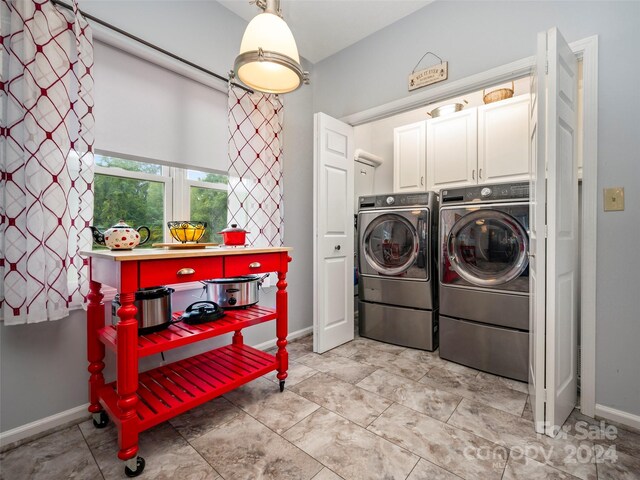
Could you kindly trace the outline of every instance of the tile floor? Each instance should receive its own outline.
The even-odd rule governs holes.
[[[275,479],[291,480],[388,479],[426,480],[555,479],[616,480],[640,479],[640,433],[618,429],[615,440],[594,438],[602,427],[598,422],[574,411],[557,439],[534,434],[526,385],[480,372],[440,359],[438,354],[403,348],[360,338],[322,355],[313,354],[311,336],[289,344],[291,365],[285,391],[280,394],[274,372],[140,435],[140,454],[146,459],[146,468],[139,479],[238,480]],[[46,479],[57,480],[67,479],[90,480],[124,478],[123,465],[117,458],[117,434],[113,425],[98,431],[89,420],[0,454],[0,480]]]

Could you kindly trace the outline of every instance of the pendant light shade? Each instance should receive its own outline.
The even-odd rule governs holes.
[[[308,73],[302,70],[295,40],[287,24],[278,14],[277,1],[269,0],[264,5],[265,11],[253,18],[246,28],[241,44],[240,51],[234,66],[235,75],[245,84],[255,90],[263,92],[280,94],[294,91],[303,83],[308,83]]]

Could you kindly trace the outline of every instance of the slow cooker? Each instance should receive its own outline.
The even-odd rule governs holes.
[[[168,287],[160,286],[138,290],[135,294],[134,304],[138,310],[135,317],[138,322],[138,334],[144,334],[154,332],[168,328],[172,322],[172,310],[171,297],[174,289]],[[120,321],[117,312],[120,307],[120,295],[117,293],[112,303],[112,324],[115,325]]]
[[[207,300],[213,302],[226,309],[245,308],[256,304],[259,300],[259,288],[263,281],[269,274],[263,276],[255,275],[240,276],[236,277],[206,280],[202,281],[207,294]]]

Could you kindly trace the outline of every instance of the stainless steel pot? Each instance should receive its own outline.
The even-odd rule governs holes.
[[[433,118],[461,111],[468,102],[465,100],[463,100],[464,104],[462,103],[454,103],[443,105],[434,109],[426,113]]]
[[[135,299],[134,303],[137,309],[136,318],[138,322],[138,334],[145,334],[165,329],[171,325],[172,321],[172,308],[171,299],[174,289],[166,287],[154,287],[138,290],[135,294]],[[120,307],[120,295],[117,293],[112,303],[112,324],[116,325],[120,321],[117,312]]]
[[[264,280],[269,274],[262,276],[252,275],[218,279],[213,279],[202,281],[207,295],[207,300],[213,302],[226,309],[245,308],[256,304],[259,300],[259,288]]]

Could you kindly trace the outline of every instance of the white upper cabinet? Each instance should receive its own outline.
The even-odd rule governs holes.
[[[421,121],[416,123],[405,125],[394,129],[394,167],[393,190],[398,193],[407,192],[426,191],[425,172],[426,159],[425,140],[425,121]]]
[[[427,189],[438,191],[442,188],[458,187],[475,184],[477,180],[477,108],[471,108],[443,117],[434,118],[427,121]]]
[[[478,150],[477,175],[478,183],[497,183],[526,180],[529,178],[529,119],[530,99],[529,95],[522,95],[517,97],[485,105],[478,107]]]
[[[488,183],[505,183],[529,180],[529,143],[530,95],[522,95],[513,98],[477,107],[468,108],[455,113],[399,127],[394,129],[394,192],[430,191]]]

